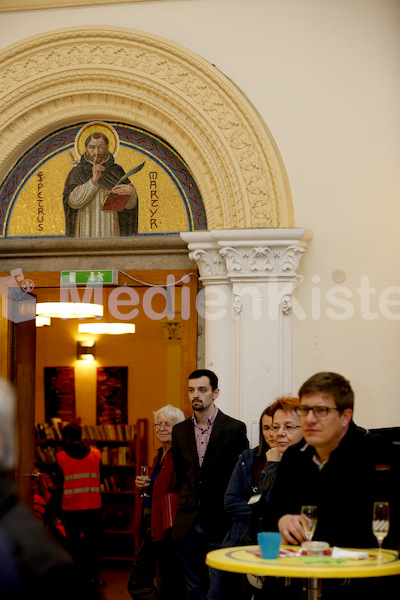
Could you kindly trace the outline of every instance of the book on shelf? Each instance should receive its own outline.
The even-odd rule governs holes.
[[[94,439],[93,429],[91,425],[83,425],[82,428],[82,435],[84,439],[90,440]]]
[[[94,443],[98,442],[99,447],[102,452],[102,464],[121,465],[129,465],[132,461],[132,450],[130,442],[135,439],[136,428],[134,424],[112,424],[92,425],[86,424],[82,426],[82,438],[90,443]],[[45,441],[47,440],[57,444],[59,440],[62,446],[62,426],[66,424],[60,419],[52,419],[51,422],[41,423],[35,425],[35,439],[41,442],[45,447]],[[55,458],[47,456],[47,460],[53,462]],[[110,442],[110,447],[105,443],[104,449],[102,442]],[[43,455],[36,459],[43,462]]]
[[[40,423],[35,425],[35,438],[38,439],[46,439],[46,435],[44,429],[44,424],[42,423]]]
[[[101,450],[101,461],[103,465],[105,465],[109,464],[109,449],[107,446],[103,446]]]
[[[104,477],[103,482],[104,491],[113,492],[119,492],[127,490],[127,486],[126,482],[123,477],[119,477],[115,475],[111,474]]]
[[[59,418],[52,418],[51,421],[55,439],[61,439],[63,438],[62,433],[62,426],[63,428],[62,420]]]
[[[47,459],[43,462],[55,463],[56,461],[56,450],[54,447],[46,446],[43,448],[46,458]]]
[[[51,422],[39,423],[35,425],[35,439],[62,440],[62,423],[61,419],[51,419]]]
[[[44,450],[41,446],[35,446],[35,458],[36,462],[40,462],[45,463],[47,462],[47,456]]]
[[[117,447],[113,447],[103,446],[101,449],[101,458],[102,464],[108,466],[112,465],[119,466],[125,466],[131,464],[131,454],[128,445],[122,445]]]
[[[121,465],[126,465],[127,463],[127,447],[125,446],[119,446],[118,449],[118,458],[117,456],[118,464]]]
[[[89,425],[83,426],[85,432],[84,436],[85,438],[99,441],[105,440],[114,441],[133,441],[135,438],[135,425],[131,424],[100,424],[98,425]]]
[[[109,449],[109,464],[114,465],[118,465],[118,450],[120,450],[116,447],[113,447]]]
[[[105,424],[104,426],[104,430],[106,435],[106,439],[116,441],[117,439],[115,427],[113,424]]]
[[[46,422],[46,423],[43,424],[45,436],[46,439],[56,439],[54,429],[51,424]]]
[[[94,439],[97,440],[102,440],[106,439],[106,437],[103,426],[99,425],[95,425],[94,427],[93,425],[94,433]]]
[[[132,440],[136,439],[135,438],[136,432],[136,425],[134,424],[130,424],[129,426],[128,424],[129,432],[129,437],[127,437],[127,439]]]
[[[127,437],[126,436],[126,427],[128,426],[121,424],[117,424],[116,426],[115,424],[116,431],[116,435],[118,440],[122,441],[126,441]]]
[[[120,491],[120,489],[117,479],[114,475],[110,475],[109,478],[110,482],[110,486],[113,492],[114,491]]]

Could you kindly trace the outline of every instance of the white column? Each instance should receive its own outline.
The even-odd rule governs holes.
[[[258,437],[258,423],[261,412],[280,395],[292,393],[292,294],[298,279],[297,272],[301,257],[311,236],[311,232],[303,229],[238,229],[183,233],[180,237],[189,243],[190,257],[196,260],[205,289],[205,311],[214,317],[206,320],[206,367],[216,371],[221,383],[221,400],[218,404],[223,411],[246,422],[251,446],[257,445]],[[212,306],[212,301],[217,295],[221,301],[226,298],[226,311],[222,310],[222,305]]]
[[[219,379],[220,394],[218,400],[218,407],[228,414],[234,414],[235,382],[232,378],[232,372],[235,361],[236,347],[236,342],[234,338],[234,325],[232,315],[232,292],[231,285],[226,275],[226,267],[224,258],[219,253],[220,248],[212,233],[208,231],[202,232],[181,233],[182,240],[188,242],[189,257],[197,263],[200,275],[200,281],[203,286],[197,297],[197,310],[204,319],[205,335],[205,362],[204,367],[215,372]]]

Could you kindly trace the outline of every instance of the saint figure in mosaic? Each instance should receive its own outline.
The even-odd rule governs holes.
[[[74,237],[108,237],[128,235],[136,235],[138,231],[138,197],[136,189],[127,177],[123,168],[114,161],[119,145],[118,134],[111,125],[100,122],[94,122],[86,125],[78,132],[75,142],[75,149],[77,156],[81,156],[80,161],[73,161],[74,165],[66,180],[63,196],[63,201],[66,223],[66,235]]]

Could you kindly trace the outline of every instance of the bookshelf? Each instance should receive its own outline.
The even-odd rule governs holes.
[[[102,503],[103,519],[102,552],[103,560],[133,561],[134,556],[134,545],[133,528],[135,501],[135,491],[134,480],[141,464],[147,464],[147,449],[148,427],[147,419],[138,419],[135,424],[127,425],[82,425],[83,438],[86,442],[99,448],[102,456]],[[54,470],[56,453],[63,447],[61,423],[43,423],[35,425],[35,464],[43,472],[51,475]]]

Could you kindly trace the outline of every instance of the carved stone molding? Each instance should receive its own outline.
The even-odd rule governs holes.
[[[168,40],[144,32],[114,27],[79,27],[62,29],[35,36],[5,49],[0,54],[0,181],[23,152],[45,135],[58,128],[75,122],[98,119],[127,122],[157,133],[173,146],[187,162],[201,191],[210,229],[262,227],[286,227],[294,225],[291,194],[283,162],[268,128],[242,92],[214,66],[188,50]]]
[[[238,315],[242,312],[243,308],[243,301],[242,297],[238,293],[234,293],[233,296],[232,302],[232,306],[233,316]]]
[[[286,295],[282,298],[281,305],[281,309],[283,314],[287,315],[291,314],[293,308],[292,303],[292,299],[291,295]]]
[[[273,275],[275,276],[293,274],[297,271],[301,256],[305,249],[303,247],[291,246],[285,248],[265,246],[258,246],[251,248],[241,248],[225,247],[220,250],[220,255],[225,258],[227,271],[229,277],[250,277],[264,275]]]

